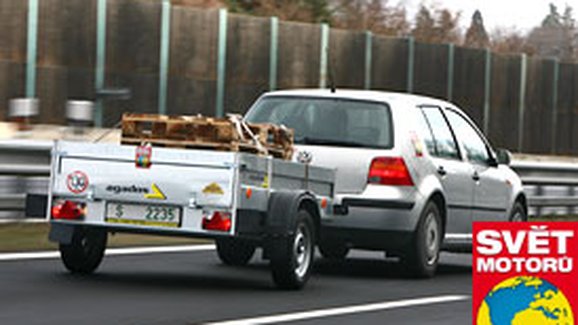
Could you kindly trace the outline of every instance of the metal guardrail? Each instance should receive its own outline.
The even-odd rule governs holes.
[[[528,196],[528,206],[535,208],[536,215],[542,215],[543,208],[560,207],[565,207],[568,215],[574,214],[578,205],[578,191],[575,190],[578,186],[578,164],[565,162],[545,162],[523,161],[514,161],[511,166],[520,176],[523,182],[526,187],[531,186],[535,187],[534,194]],[[545,190],[548,187],[563,187],[565,192],[563,196],[559,195],[554,196],[550,195],[546,195]]]
[[[533,194],[528,190],[528,206],[534,209],[536,215],[541,215],[543,210],[549,208],[561,208],[566,209],[567,214],[575,214],[578,204],[578,163],[556,162],[543,162],[524,160],[514,160],[510,166],[520,175],[526,188],[532,188]],[[53,141],[17,140],[0,141],[0,176],[14,176],[22,178],[37,176],[47,177],[49,173],[50,158]],[[0,194],[0,211],[24,211],[26,194],[18,193]],[[547,195],[546,190],[550,187],[559,187],[563,188],[564,195]]]

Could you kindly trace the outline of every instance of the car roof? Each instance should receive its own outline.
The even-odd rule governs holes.
[[[412,106],[425,105],[434,105],[446,107],[450,106],[457,109],[454,105],[446,101],[430,97],[404,93],[382,91],[366,90],[344,89],[337,89],[334,93],[329,89],[294,89],[290,90],[286,90],[274,91],[266,93],[265,96],[273,96],[308,97],[334,98],[343,99],[368,100],[388,103],[391,107],[406,105],[396,105],[397,103],[412,104]]]

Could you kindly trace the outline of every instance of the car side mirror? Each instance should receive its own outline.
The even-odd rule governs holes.
[[[497,149],[496,154],[496,159],[498,164],[506,165],[510,165],[512,157],[511,153],[507,150],[505,149]]]

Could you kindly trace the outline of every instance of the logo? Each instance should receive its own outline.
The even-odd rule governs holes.
[[[526,325],[539,324],[550,324],[573,325],[578,305],[578,289],[576,285],[578,277],[576,262],[578,258],[578,223],[567,222],[559,223],[476,223],[474,224],[473,269],[473,323],[480,325],[522,324]]]
[[[161,191],[157,185],[153,183],[151,186],[152,193],[149,193],[145,194],[145,198],[150,199],[154,199],[165,200],[166,198],[165,194]]]
[[[150,168],[151,164],[152,164],[151,160],[152,156],[152,147],[149,143],[144,145],[138,146],[136,147],[135,158],[135,166],[138,168]]]
[[[551,283],[538,277],[526,276],[516,276],[503,281],[496,285],[485,297],[478,311],[477,320],[477,324],[481,325],[504,324],[522,324],[526,325],[539,324],[574,324],[572,308],[563,292],[557,287]]]
[[[166,196],[154,182],[153,182],[149,191],[149,188],[135,185],[108,185],[105,189],[106,191],[111,192],[118,195],[119,194],[127,193],[132,194],[143,194],[145,199],[156,199],[165,200]]]
[[[224,195],[224,191],[221,187],[221,186],[214,182],[205,187],[202,191],[203,194],[209,194],[220,195]]]
[[[311,152],[305,151],[299,151],[296,158],[297,162],[304,164],[309,164],[311,163],[313,159],[313,155]]]
[[[75,171],[67,175],[67,177],[66,184],[69,191],[76,194],[80,194],[86,190],[89,184],[89,180],[87,175],[84,173],[80,171]]]

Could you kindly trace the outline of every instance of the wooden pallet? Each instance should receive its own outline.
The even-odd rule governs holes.
[[[246,124],[265,150],[261,150],[246,130],[239,128],[228,118],[215,118],[199,116],[172,116],[153,114],[134,114],[128,113],[123,115],[122,124],[122,133],[121,144],[133,144],[150,143],[155,146],[187,148],[249,152],[259,154],[270,154],[278,158],[291,159],[293,151],[293,131],[271,124]]]

